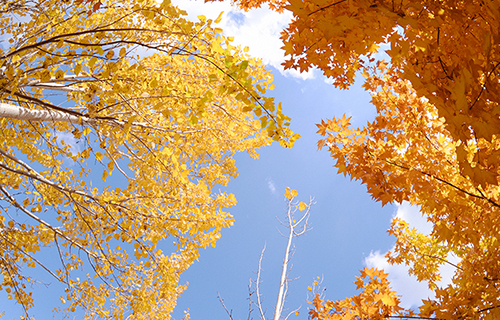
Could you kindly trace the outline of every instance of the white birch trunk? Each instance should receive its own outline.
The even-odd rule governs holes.
[[[282,271],[280,280],[280,284],[279,291],[276,304],[274,316],[273,320],[280,320],[281,316],[286,293],[285,294],[285,289],[287,278],[289,258],[291,247],[292,241],[294,234],[290,212],[291,209],[289,205],[288,212],[289,221],[290,227],[288,239],[284,260],[282,266]]]
[[[29,121],[59,121],[72,123],[76,124],[85,123],[91,123],[90,119],[85,117],[80,117],[64,112],[55,110],[45,109],[44,110],[38,109],[29,109],[22,107],[10,104],[0,103],[0,118],[6,118]]]

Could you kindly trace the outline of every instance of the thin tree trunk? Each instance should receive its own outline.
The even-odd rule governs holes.
[[[44,109],[29,109],[11,104],[4,103],[0,103],[0,118],[6,118],[29,121],[60,121],[72,123],[77,124],[86,123],[90,123],[91,121],[88,117],[79,117],[71,114],[56,110]]]
[[[293,230],[291,214],[291,206],[289,203],[288,210],[288,218],[290,226],[289,227],[289,232],[288,241],[287,245],[284,259],[282,267],[282,273],[281,275],[279,291],[276,304],[274,316],[274,320],[279,320],[281,316],[282,311],[285,297],[285,283],[287,280],[288,265],[289,259],[290,250],[292,242],[294,230]]]

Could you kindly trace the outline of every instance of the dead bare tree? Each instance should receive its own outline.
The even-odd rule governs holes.
[[[284,317],[282,316],[287,295],[289,282],[295,279],[290,279],[289,274],[292,268],[291,261],[294,252],[293,239],[302,235],[312,228],[308,227],[308,222],[310,215],[310,209],[314,203],[314,198],[310,197],[309,204],[302,202],[295,201],[297,194],[297,190],[292,190],[287,187],[285,195],[287,204],[287,211],[285,221],[277,220],[289,231],[284,234],[280,232],[283,236],[287,238],[287,242],[284,259],[282,264],[280,281],[274,313],[272,319],[275,320],[287,320],[290,315],[298,311],[300,307],[293,310]],[[249,291],[249,303],[248,320],[251,320],[252,304],[256,306],[259,312],[259,319],[266,320],[265,313],[262,302],[262,295],[260,290],[262,267],[262,262],[266,246],[265,244],[260,256],[258,266],[257,277],[255,281],[250,278]],[[229,311],[219,293],[218,298],[228,315],[230,320],[234,320],[231,309]],[[301,215],[297,220],[296,214],[298,210]],[[251,298],[255,293],[256,299]]]

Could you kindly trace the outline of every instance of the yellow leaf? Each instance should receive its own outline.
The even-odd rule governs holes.
[[[92,130],[88,127],[85,127],[83,131],[83,133],[85,136],[88,135],[91,131]]]
[[[297,196],[297,191],[289,188],[290,187],[286,187],[285,197],[291,201],[293,198]]]
[[[111,50],[107,52],[105,56],[107,59],[112,59],[114,56],[114,52]]]
[[[79,75],[80,71],[81,73],[82,67],[80,64],[78,64],[74,66],[74,73],[77,75]]]
[[[40,74],[40,81],[42,82],[46,82],[50,81],[51,77],[50,71],[48,70],[43,70]]]
[[[95,155],[95,157],[97,161],[101,161],[103,157],[102,153],[98,152],[96,152]]]
[[[219,23],[221,21],[223,13],[225,12],[223,11],[221,12],[220,12],[218,16],[214,21],[214,23]]]
[[[55,78],[58,79],[63,79],[64,77],[64,71],[61,70],[57,70],[56,75],[55,73]]]
[[[303,202],[300,202],[298,206],[300,211],[303,211],[307,206],[307,204]]]
[[[381,299],[381,300],[385,305],[390,306],[394,306],[396,305],[395,300],[394,298],[387,294],[384,294]]]
[[[216,39],[212,44],[212,50],[217,53],[223,53],[224,51],[221,46],[219,42],[220,41]]]

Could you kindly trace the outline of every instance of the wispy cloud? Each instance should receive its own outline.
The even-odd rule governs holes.
[[[57,132],[57,142],[62,145],[66,145],[70,147],[70,151],[75,154],[79,152],[81,152],[81,145],[79,144],[80,140],[76,139],[72,133],[68,132]]]
[[[428,287],[426,282],[418,282],[416,277],[408,275],[408,267],[404,265],[390,265],[385,257],[387,252],[383,253],[379,251],[372,252],[365,259],[365,263],[367,267],[375,267],[379,269],[384,269],[388,274],[388,279],[391,283],[392,290],[395,290],[400,297],[402,307],[407,308],[414,307],[421,304],[422,299],[434,298],[434,294]],[[423,234],[429,234],[432,230],[432,224],[427,221],[421,214],[418,207],[406,203],[399,205],[396,214],[397,217],[409,223],[410,228],[414,227]],[[446,264],[440,268],[440,273],[443,279],[438,283],[442,286],[446,286],[450,282],[455,270],[453,266]],[[453,263],[457,262],[458,258],[449,258]]]
[[[269,189],[273,195],[276,194],[276,188],[275,184],[273,180],[269,178],[266,179],[267,183]]]
[[[264,64],[271,66],[277,69],[284,75],[299,78],[304,80],[314,78],[314,71],[310,70],[309,72],[301,73],[295,70],[289,70],[285,71],[281,65],[284,60],[284,52],[281,48],[283,44],[280,38],[280,33],[288,24],[291,20],[292,16],[291,12],[287,12],[280,14],[271,10],[267,6],[260,8],[251,10],[247,12],[240,10],[233,6],[228,2],[216,2],[204,3],[203,0],[188,1],[174,0],[173,3],[183,10],[188,11],[188,18],[194,21],[198,20],[197,15],[203,15],[209,19],[216,19],[220,12],[224,11],[221,21],[218,26],[223,29],[226,36],[234,36],[234,45],[248,46],[250,56],[261,58]]]

